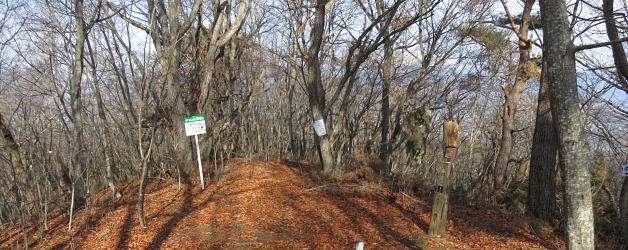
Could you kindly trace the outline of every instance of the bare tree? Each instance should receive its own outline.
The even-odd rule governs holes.
[[[615,20],[614,4],[614,0],[604,0],[602,5],[603,9],[603,13],[607,36],[612,43],[611,45],[615,67],[617,68],[617,72],[621,80],[614,86],[622,90],[628,94],[628,60],[623,46],[620,39],[618,29]]]
[[[92,85],[94,92],[98,109],[98,116],[101,121],[103,125],[103,131],[102,138],[103,146],[101,150],[105,160],[105,173],[104,180],[111,190],[114,197],[119,198],[121,197],[121,193],[117,191],[113,180],[112,173],[112,166],[111,159],[110,155],[108,151],[110,146],[109,138],[110,134],[109,128],[107,125],[107,120],[105,112],[100,88],[99,79],[97,75],[97,63],[95,59],[94,51],[92,49],[90,41],[86,37],[86,42],[89,53],[89,64],[91,68],[90,73],[92,80]]]
[[[535,73],[536,64],[530,60],[530,52],[532,48],[532,44],[528,36],[528,32],[530,24],[531,10],[536,0],[526,0],[521,18],[521,23],[517,29],[515,22],[508,9],[505,0],[501,0],[508,17],[510,28],[518,38],[519,59],[516,72],[514,83],[503,83],[502,88],[505,100],[503,106],[501,140],[499,150],[495,163],[495,184],[496,188],[500,188],[506,180],[509,173],[508,168],[508,163],[511,162],[511,154],[513,146],[513,134],[516,130],[515,123],[515,116],[518,108],[518,104],[524,89],[526,83]]]
[[[614,63],[616,68],[619,81],[613,85],[628,94],[628,60],[623,46],[621,42],[616,42],[611,45]],[[617,25],[615,21],[614,0],[604,0],[602,5],[603,9],[603,13],[606,29],[607,36],[611,42],[620,40]],[[620,195],[620,199],[622,234],[622,240],[624,247],[628,247],[628,178],[624,178]]]
[[[12,181],[11,190],[13,194],[15,199],[15,203],[18,207],[19,214],[21,225],[23,238],[24,248],[28,250],[28,234],[26,230],[26,224],[24,212],[25,201],[23,199],[18,188],[18,183],[22,183],[21,178],[23,178],[26,171],[22,163],[22,159],[20,154],[18,145],[14,139],[12,134],[8,127],[5,123],[1,113],[0,114],[0,135],[1,135],[3,144],[7,146],[9,150],[9,155],[11,163],[10,168],[11,175],[13,180]]]
[[[83,66],[84,44],[87,32],[83,15],[83,0],[74,0],[73,2],[76,19],[76,30],[75,51],[72,63],[72,71],[70,81],[70,90],[72,117],[72,122],[74,126],[73,135],[73,155],[71,175],[72,185],[72,200],[70,208],[70,218],[68,227],[71,228],[72,222],[72,213],[75,207],[85,203],[83,180],[83,170],[86,166],[83,138],[83,122],[82,111],[83,107],[81,99],[81,82],[83,71]]]
[[[326,130],[324,112],[325,106],[325,92],[323,88],[321,77],[321,69],[319,59],[319,54],[322,42],[325,23],[325,17],[326,5],[329,0],[316,0],[314,8],[315,14],[311,29],[310,38],[310,43],[307,54],[308,72],[306,83],[308,90],[308,97],[312,118],[315,122],[319,122],[323,129],[317,138],[321,163],[326,174],[332,175],[336,174],[335,172],[331,145]]]

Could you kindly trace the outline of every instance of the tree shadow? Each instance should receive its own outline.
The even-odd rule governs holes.
[[[115,248],[120,249],[124,246],[128,246],[129,234],[130,229],[133,227],[132,222],[133,207],[133,203],[129,202],[127,204],[127,210],[125,216],[125,218],[123,224],[120,229],[120,236],[118,239],[118,243],[117,243]]]
[[[243,193],[253,191],[253,189],[240,190],[235,192],[225,193],[223,189],[229,189],[230,185],[225,185],[211,191],[211,193],[198,205],[192,205],[194,198],[201,194],[203,190],[198,189],[197,191],[186,184],[183,194],[184,199],[183,204],[191,204],[182,207],[176,212],[169,214],[172,217],[158,230],[158,234],[153,239],[146,249],[155,249],[160,247],[168,238],[172,233],[174,228],[184,219],[196,211],[206,206],[210,203],[230,196],[234,196]],[[163,208],[150,218],[155,218],[158,214],[164,214],[166,208]]]
[[[515,223],[521,220],[518,215],[508,214],[493,208],[487,208],[494,211],[498,214],[495,216],[506,218],[511,217],[507,224],[503,224],[493,219],[486,219],[486,217],[480,217],[476,215],[472,216],[467,216],[455,208],[448,211],[448,220],[455,220],[456,222],[454,225],[462,226],[466,224],[467,227],[476,228],[490,235],[499,236],[518,239],[522,241],[539,244],[549,249],[558,249],[558,247],[545,239],[524,234],[516,230],[519,226]]]
[[[423,220],[420,216],[420,211],[429,212],[432,207],[428,204],[415,204],[410,208],[405,207],[398,202],[388,200],[384,198],[372,198],[366,197],[350,192],[339,191],[334,188],[334,191],[330,194],[332,202],[346,217],[350,218],[352,224],[360,227],[364,227],[363,221],[367,221],[376,227],[378,232],[385,236],[390,242],[394,241],[399,243],[406,247],[414,249],[421,247],[416,242],[406,237],[387,223],[380,217],[374,214],[357,202],[352,198],[366,198],[372,201],[391,206],[402,214],[404,218],[409,220],[423,231],[421,235],[426,236],[429,226],[429,221]],[[459,220],[471,227],[485,232],[490,235],[497,236],[504,236],[510,238],[515,238],[522,241],[538,244],[550,249],[554,249],[557,247],[546,240],[536,238],[518,231],[515,227],[508,225],[501,225],[495,220],[479,216],[477,219],[469,219],[455,209],[448,210],[448,221],[456,221],[453,227],[460,226]],[[320,177],[314,176],[311,168],[304,168],[302,177],[307,178],[314,183],[319,183]],[[284,159],[280,162],[290,168],[295,175],[301,167],[297,162]],[[509,214],[499,213],[499,217],[508,218]],[[319,220],[316,222],[324,224],[328,222],[323,220]],[[322,188],[324,193],[332,189]],[[340,206],[343,202],[349,204],[349,206]],[[362,214],[365,216],[358,216]],[[362,231],[362,229],[356,231]]]
[[[353,201],[353,198],[370,198],[354,194],[342,193],[333,197],[335,201],[331,203],[333,204],[348,217],[351,218],[352,222],[357,225],[364,226],[364,220],[369,222],[377,228],[378,233],[382,235],[387,241],[391,242],[395,241],[410,249],[422,249],[419,245],[388,225],[386,222],[377,215],[373,213],[358,203]],[[413,213],[408,214],[404,213],[405,216],[416,224],[421,226],[420,219],[418,221],[414,220],[408,215],[413,215]],[[349,204],[349,206],[343,207],[338,206],[339,202],[345,202]],[[377,199],[369,199],[380,204],[384,202],[384,201]],[[388,202],[385,202],[388,205],[394,205]]]
[[[388,204],[390,204],[401,212],[415,224],[425,232],[427,233],[429,228],[429,224],[419,217],[415,212],[411,211],[406,208],[395,202],[392,202]]]
[[[327,193],[327,188],[323,188],[314,192],[326,192],[321,198],[328,201],[325,203],[333,204],[332,208],[317,209],[314,211],[308,211],[300,202],[300,194],[287,192],[283,194],[285,196],[277,199],[288,202],[286,204],[298,214],[307,215],[307,219],[319,229],[316,234],[325,235],[331,239],[343,239],[346,241],[357,241],[356,237],[368,237],[372,236],[373,230],[369,234],[369,227],[375,227],[375,234],[377,234],[387,242],[412,249],[421,249],[421,246],[392,227],[379,215],[373,213],[359,203],[354,201],[355,198],[366,199],[384,205],[388,204],[399,210],[406,217],[423,230],[427,230],[427,224],[412,212],[402,208],[401,206],[393,202],[388,202],[387,197],[379,196],[371,197],[349,192],[345,192],[334,189],[332,193]],[[316,169],[310,165],[301,164],[294,161],[283,159],[279,164],[284,165],[291,169],[292,174],[301,177],[305,184],[321,184],[321,177],[315,175]],[[337,223],[337,218],[325,218],[331,216],[342,216],[348,219],[350,224],[353,228],[349,229],[350,232],[338,232],[332,224]],[[271,225],[271,227],[281,227],[281,223],[278,225]]]

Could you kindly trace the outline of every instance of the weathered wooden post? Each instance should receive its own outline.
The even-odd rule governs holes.
[[[451,163],[455,156],[456,150],[459,144],[458,123],[453,121],[444,122],[443,128],[444,144],[444,160],[443,165],[438,172],[438,178],[435,193],[434,201],[431,213],[430,225],[429,226],[428,235],[434,235],[439,236],[444,234],[447,220],[448,201],[449,191],[449,181],[450,173],[452,168]]]

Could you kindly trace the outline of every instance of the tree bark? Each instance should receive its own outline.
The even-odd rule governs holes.
[[[616,42],[611,45],[612,50],[613,54],[614,63],[616,67],[619,74],[618,75],[622,89],[628,94],[628,60],[624,49],[622,43]],[[619,34],[614,17],[614,11],[613,7],[614,3],[614,0],[603,0],[603,12],[606,28],[607,35],[610,41],[616,41],[620,39]]]
[[[322,120],[326,127],[325,118],[323,112],[325,109],[325,94],[321,78],[321,73],[319,55],[325,23],[325,6],[328,0],[317,0],[315,8],[315,17],[311,27],[310,44],[307,55],[308,65],[308,74],[306,80],[308,91],[308,98],[312,117],[314,121]],[[326,134],[318,137],[319,152],[324,172],[329,175],[335,175],[335,171],[331,145],[329,141],[329,135]]]
[[[183,117],[196,110],[196,105],[193,104],[185,105],[181,86],[186,86],[180,82],[180,73],[184,47],[183,43],[188,40],[183,38],[188,32],[201,8],[202,0],[194,0],[189,14],[178,8],[182,4],[179,2],[169,1],[167,7],[163,0],[158,1],[148,1],[150,29],[144,27],[151,37],[161,64],[165,68],[167,89],[165,101],[159,105],[171,115],[167,119],[174,129],[173,140],[173,148],[177,155],[178,161],[176,165],[184,180],[187,182],[188,178],[187,172],[180,168],[193,162],[193,152],[191,143],[185,134],[184,124],[182,121]],[[132,22],[133,26],[137,24]]]
[[[143,136],[141,132],[141,124],[138,124],[138,144],[140,155],[141,165],[141,169],[140,184],[138,194],[138,204],[137,209],[140,226],[145,227],[146,223],[143,211],[144,200],[145,196],[145,189],[147,184],[148,178],[148,165],[153,147],[155,129],[150,127],[150,133],[149,144],[148,148],[145,152],[142,146]],[[140,111],[141,113],[141,106]]]
[[[72,188],[72,194],[71,211],[83,204],[85,200],[82,174],[85,163],[83,139],[83,124],[81,94],[81,82],[83,71],[84,42],[86,35],[86,31],[83,13],[83,0],[74,0],[74,9],[76,17],[76,40],[74,58],[72,64],[72,69],[70,83],[70,92],[72,120],[74,126],[73,135],[73,153],[71,174]],[[68,226],[71,227],[72,218]]]
[[[620,198],[621,223],[622,229],[622,242],[624,245],[624,249],[628,248],[628,177],[623,177],[623,184],[621,189]]]
[[[93,81],[94,94],[97,102],[98,114],[99,119],[102,123],[102,127],[103,131],[102,138],[103,147],[101,149],[101,153],[104,157],[105,161],[105,173],[104,180],[106,185],[110,188],[112,192],[114,197],[119,198],[122,196],[120,192],[116,190],[115,183],[113,182],[111,160],[108,152],[107,151],[109,148],[109,139],[108,137],[110,134],[101,94],[99,83],[97,79],[96,66],[96,62],[94,58],[94,54],[90,44],[89,39],[86,39],[87,45],[89,52],[92,70],[90,71]]]
[[[571,40],[571,31],[568,17],[568,13],[565,1],[540,0],[541,11],[543,23],[543,30],[546,49],[544,53],[548,64],[547,71],[550,89],[550,94],[553,118],[557,131],[559,142],[559,149],[561,172],[564,185],[566,231],[567,249],[594,249],[594,232],[591,187],[591,175],[588,167],[590,150],[586,142],[586,137],[583,122],[583,115],[580,109],[575,60],[575,55],[573,51],[574,46]]]
[[[495,164],[495,187],[500,188],[505,182],[509,173],[507,168],[510,161],[513,145],[513,132],[515,129],[515,115],[517,111],[519,101],[523,92],[526,82],[531,78],[527,63],[528,64],[530,60],[530,56],[531,44],[528,38],[528,30],[531,10],[536,0],[526,0],[521,20],[521,24],[517,30],[513,23],[512,27],[519,39],[519,61],[517,67],[515,81],[513,85],[508,87],[504,87],[505,102],[504,103],[502,118],[502,126],[500,147]]]
[[[16,201],[16,205],[18,208],[23,238],[24,246],[25,249],[28,249],[28,235],[26,229],[24,210],[24,201],[19,191],[18,187],[19,179],[21,175],[17,173],[25,173],[26,171],[22,163],[18,145],[14,139],[12,134],[9,128],[5,123],[1,113],[0,114],[0,139],[7,148],[8,148],[11,165],[10,170],[11,175],[13,179],[11,189]]]
[[[391,171],[389,158],[391,153],[390,136],[389,137],[390,129],[390,120],[391,116],[389,95],[390,91],[393,50],[394,39],[387,39],[384,44],[384,57],[382,65],[382,101],[381,114],[382,118],[381,129],[381,145],[379,154],[384,166],[385,173],[390,173]],[[381,31],[385,37],[388,35],[389,26],[385,26]],[[383,10],[384,6],[378,6],[378,8]]]
[[[289,83],[290,89],[288,95],[288,123],[290,139],[290,149],[293,159],[300,163],[300,156],[297,144],[296,132],[294,126],[294,109],[293,102],[295,90],[297,84],[296,79],[296,68],[291,69],[291,75],[287,82]],[[293,58],[296,63],[296,52]]]
[[[628,94],[628,60],[624,49],[622,43],[613,43],[611,46],[613,54],[614,63],[617,68],[620,86]],[[620,213],[622,233],[621,241],[624,245],[624,249],[628,249],[628,178],[624,177],[620,197]],[[607,35],[610,41],[616,41],[620,39],[614,16],[614,0],[603,0],[603,12],[606,28]]]
[[[546,73],[547,64],[544,62],[539,84],[538,104],[536,114],[536,118],[530,164],[528,189],[527,214],[544,220],[553,224],[556,201],[556,187],[555,182],[556,176],[557,138],[552,118],[551,105],[549,93],[549,85]]]

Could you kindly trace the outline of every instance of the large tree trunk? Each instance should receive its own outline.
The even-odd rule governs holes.
[[[586,137],[583,122],[583,115],[580,109],[575,60],[571,38],[567,7],[565,1],[545,0],[540,0],[544,38],[546,49],[544,55],[548,64],[547,71],[550,88],[552,112],[558,135],[561,172],[564,183],[565,210],[567,247],[571,249],[594,249],[594,232],[591,187],[590,181],[589,160],[590,150],[586,142]]]
[[[185,133],[183,118],[190,115],[190,111],[184,106],[180,85],[181,85],[178,70],[180,66],[179,54],[177,49],[173,49],[178,45],[172,45],[168,58],[166,81],[168,88],[168,92],[166,98],[166,106],[170,111],[172,115],[170,118],[171,125],[174,130],[173,139],[173,148],[176,155],[177,153],[177,167],[182,175],[183,179],[186,183],[189,181],[189,175],[183,166],[193,166],[193,152],[191,143]]]
[[[316,0],[315,17],[311,29],[310,40],[311,40],[309,49],[307,54],[308,66],[308,74],[306,79],[306,83],[308,88],[308,96],[312,117],[314,121],[322,120],[326,127],[325,118],[323,112],[325,105],[325,94],[321,78],[321,71],[320,67],[319,54],[322,42],[322,37],[325,24],[325,6],[328,0]],[[333,164],[332,150],[328,134],[318,137],[319,152],[324,172],[329,175],[335,175],[335,170]]]
[[[147,32],[151,37],[161,64],[165,70],[166,74],[166,82],[167,88],[166,97],[163,103],[158,103],[169,117],[163,117],[170,121],[171,128],[174,128],[173,141],[173,149],[176,155],[177,161],[176,165],[184,180],[188,179],[187,171],[183,171],[182,167],[193,162],[193,152],[191,143],[185,134],[183,118],[196,110],[196,106],[190,103],[186,106],[183,99],[182,87],[189,83],[182,83],[180,75],[182,59],[184,55],[184,47],[188,46],[189,39],[184,39],[201,8],[202,0],[194,0],[189,13],[185,13],[180,1],[169,1],[167,5],[161,0],[159,1],[148,1],[149,17],[150,28],[139,26]]]
[[[530,164],[527,208],[526,213],[549,222],[553,224],[556,201],[556,185],[555,187],[556,171],[557,141],[555,129],[553,124],[549,91],[549,85],[546,73],[547,64],[544,62],[539,85],[538,104],[536,114],[536,118]]]
[[[495,164],[495,187],[499,188],[504,184],[509,173],[507,168],[510,161],[513,145],[513,132],[515,129],[515,116],[518,107],[518,103],[520,99],[526,83],[531,77],[528,65],[530,61],[530,56],[531,44],[528,38],[528,30],[531,10],[536,0],[527,0],[522,14],[521,23],[517,31],[513,22],[512,27],[519,38],[519,61],[517,67],[515,82],[512,86],[504,87],[505,102],[503,107],[501,139],[500,147]]]

